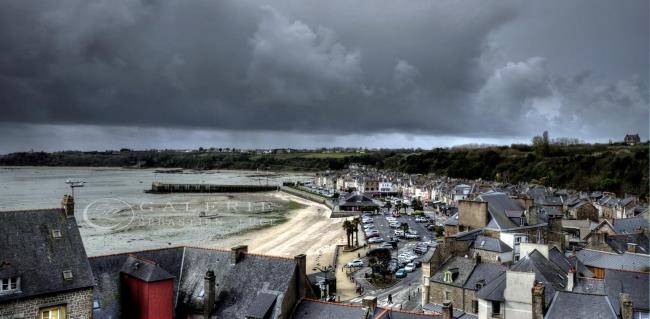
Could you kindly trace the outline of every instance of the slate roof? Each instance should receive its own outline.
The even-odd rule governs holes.
[[[649,288],[649,274],[645,273],[634,272],[613,270],[605,270],[605,274],[604,279],[606,292],[617,314],[620,312],[619,297],[619,293],[629,293],[633,303],[633,308],[636,310],[648,311],[649,299],[648,286]]]
[[[505,252],[512,251],[512,248],[497,238],[489,237],[480,235],[477,236],[472,245],[472,248],[476,249],[489,251],[501,253]]]
[[[467,289],[476,290],[476,285],[479,281],[483,281],[485,285],[489,283],[496,278],[501,274],[505,272],[507,268],[505,266],[498,264],[484,263],[477,264],[472,273],[465,283],[464,288]]]
[[[87,257],[75,218],[66,218],[62,209],[48,209],[44,210],[10,211],[0,212],[0,277],[6,278],[20,276],[20,289],[18,293],[0,295],[0,302],[47,294],[93,287],[93,279]],[[74,277],[69,280],[65,280],[62,273],[69,269]],[[53,229],[61,232],[61,238],[54,238],[52,234]]]
[[[297,270],[294,259],[250,254],[245,254],[237,264],[231,266],[229,258],[231,251],[191,247],[175,247],[162,249],[95,257],[89,258],[97,286],[94,297],[100,301],[100,309],[94,310],[94,318],[120,318],[122,311],[120,301],[119,277],[125,263],[132,256],[149,260],[159,266],[174,278],[174,297],[177,315],[181,308],[193,311],[202,311],[203,303],[204,275],[209,270],[214,271],[218,285],[217,296],[217,304],[213,314],[221,318],[243,318],[255,308],[271,307],[271,295],[279,295],[275,302],[281,302],[282,295],[286,292]]]
[[[492,301],[504,301],[504,293],[506,286],[506,273],[504,272],[495,277],[494,279],[489,282],[481,289],[476,293],[476,296],[481,299]]]
[[[545,291],[546,303],[548,304],[556,291],[564,290],[567,284],[567,274],[562,269],[546,258],[541,253],[536,250],[535,250],[521,259],[511,267],[511,270],[526,272],[534,272],[536,281],[541,282],[545,284]]]
[[[628,250],[628,244],[637,244],[636,253],[640,253],[647,254],[650,248],[648,235],[641,233],[636,233],[634,234],[623,234],[611,235],[606,238],[606,242],[612,249],[618,253],[622,253]]]
[[[573,292],[580,293],[600,295],[606,295],[605,285],[605,281],[601,279],[593,278],[589,278],[579,277],[574,284]]]
[[[134,256],[128,256],[126,260],[121,269],[121,272],[128,275],[146,282],[152,282],[165,280],[174,278],[174,276],[170,274],[165,270],[154,262]]]
[[[473,319],[478,318],[477,316],[472,314],[466,313],[459,309],[454,308],[452,314],[454,318],[455,319]],[[430,312],[442,313],[442,307],[444,307],[440,304],[434,304],[430,303],[423,306],[422,305],[423,310]]]
[[[457,226],[458,224],[458,213],[453,214],[453,215],[446,219],[445,224],[445,225],[450,226]]]
[[[366,319],[414,319],[437,318],[441,318],[441,315],[435,315],[405,311],[393,310],[381,307],[377,307],[371,314],[359,304],[348,304],[329,302],[307,299],[302,299],[297,306],[291,317],[293,319]]]
[[[269,313],[273,312],[273,307],[279,295],[275,293],[271,293],[259,292],[255,297],[253,301],[245,312],[246,319],[264,319],[268,318]]]
[[[607,269],[627,270],[636,271],[646,271],[650,263],[650,256],[648,255],[628,253],[619,254],[587,249],[583,249],[576,252],[576,257],[587,266],[598,268]]]
[[[558,248],[554,246],[550,249],[549,250],[548,259],[551,261],[566,273],[568,273],[569,269],[574,268],[571,262]]]
[[[575,293],[570,292],[558,291],[555,294],[544,318],[565,318],[569,319],[588,318],[592,318],[597,315],[597,318],[607,319],[608,318],[616,319],[617,316],[612,305],[606,296]]]
[[[643,229],[648,229],[648,222],[645,218],[641,217],[630,217],[632,218],[616,219],[613,220],[613,228],[616,232],[621,234],[626,233],[630,234],[635,233]]]
[[[490,192],[481,194],[477,198],[488,203],[488,212],[490,216],[490,220],[485,228],[500,230],[514,228],[518,227],[506,214],[507,211],[524,211],[524,208],[506,194],[501,192]]]
[[[442,265],[438,269],[431,278],[432,281],[458,287],[463,287],[470,276],[476,265],[476,263],[473,259],[456,256],[450,258]],[[454,276],[451,283],[445,282],[444,277],[445,271],[456,269],[458,270],[457,275]]]

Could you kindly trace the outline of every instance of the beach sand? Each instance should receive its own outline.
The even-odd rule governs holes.
[[[249,252],[287,257],[291,257],[303,253],[307,255],[307,273],[315,272],[312,268],[318,265],[325,267],[332,265],[336,245],[345,244],[346,237],[341,225],[344,220],[340,218],[334,219],[329,218],[330,209],[323,205],[281,192],[278,192],[272,195],[281,199],[294,201],[306,205],[305,208],[292,211],[287,216],[288,220],[284,223],[264,229],[222,239],[212,247],[229,248],[238,245],[248,245]]]

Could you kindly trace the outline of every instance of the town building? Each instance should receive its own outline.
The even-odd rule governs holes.
[[[74,200],[71,196],[65,195],[61,209],[49,209],[0,212],[0,289],[0,318],[37,318],[41,319],[68,318],[92,318],[93,298],[93,289],[94,283],[92,273],[74,215]]]

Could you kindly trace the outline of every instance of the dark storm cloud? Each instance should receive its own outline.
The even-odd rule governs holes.
[[[574,15],[545,14],[557,4],[541,5],[500,0],[480,1],[356,1],[352,6],[349,1],[230,1],[44,0],[40,1],[0,1],[0,101],[3,113],[0,122],[32,125],[88,125],[92,127],[141,127],[251,132],[256,131],[342,135],[351,134],[405,134],[499,138],[527,136],[547,129],[559,135],[593,138],[609,137],[637,131],[647,138],[648,102],[648,3],[643,0],[626,2],[626,6],[603,2],[580,1],[584,6],[572,5]],[[573,54],[563,49],[577,43],[591,51]],[[554,26],[569,26],[580,25],[565,38]],[[605,37],[595,37],[590,30],[608,30]],[[553,28],[540,28],[540,19]],[[606,10],[615,13],[603,20]]]

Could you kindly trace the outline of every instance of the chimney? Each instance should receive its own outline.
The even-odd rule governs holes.
[[[297,287],[297,291],[300,297],[305,297],[307,293],[306,270],[306,254],[300,254],[295,256],[294,255],[294,260],[298,268],[299,276],[296,281]]]
[[[480,254],[477,254],[475,258],[475,262],[476,264],[480,264],[482,260],[481,261],[481,257]]]
[[[572,266],[568,271],[567,278],[567,282],[566,291],[571,292],[573,289],[576,282],[576,273]]]
[[[443,303],[442,308],[442,319],[454,319],[453,314],[453,306],[451,301],[447,300],[446,299]]]
[[[248,252],[248,246],[246,245],[239,245],[231,248],[230,259],[230,264],[233,265],[237,264],[242,258],[244,254]]]
[[[72,218],[74,218],[74,199],[71,195],[65,194],[62,201],[62,207],[65,217]]]
[[[545,310],[545,288],[543,283],[539,282],[535,282],[535,283],[532,289],[532,319],[543,319]]]
[[[429,303],[430,289],[430,277],[426,276],[423,277],[422,296],[422,306],[424,306]]]
[[[621,309],[620,310],[621,315],[621,319],[632,319],[633,317],[633,304],[630,295],[626,293],[620,293],[619,296],[619,301]]]
[[[204,318],[206,319],[210,318],[210,316],[214,308],[216,293],[216,278],[212,270],[208,270],[204,278],[204,293],[203,297],[204,307]]]
[[[367,296],[362,299],[362,307],[368,310],[368,313],[373,314],[377,306],[377,297],[375,296]]]
[[[627,243],[627,252],[632,253],[637,253],[637,244],[635,243]]]

